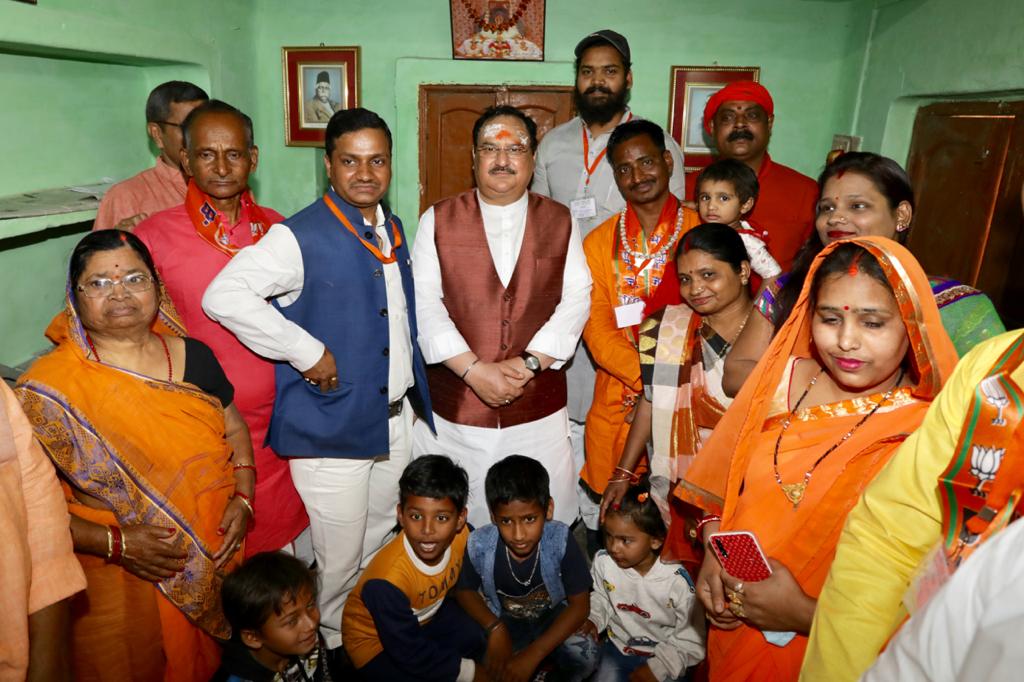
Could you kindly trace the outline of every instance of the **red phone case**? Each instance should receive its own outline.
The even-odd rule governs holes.
[[[768,578],[772,572],[767,560],[754,535],[747,531],[713,533],[709,537],[709,542],[713,552],[727,572],[732,576],[744,581],[755,582]]]

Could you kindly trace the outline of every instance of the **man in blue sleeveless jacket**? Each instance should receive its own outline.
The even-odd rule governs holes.
[[[242,250],[211,284],[203,298],[203,309],[255,352],[277,361],[275,405],[267,439],[276,452],[290,459],[292,478],[310,517],[314,551],[322,582],[320,593],[321,628],[329,649],[341,646],[341,611],[362,567],[381,545],[394,523],[399,477],[410,458],[413,410],[431,427],[432,417],[423,358],[418,347],[411,262],[401,223],[381,202],[391,181],[391,133],[380,116],[363,108],[337,111],[327,125],[325,164],[331,187],[325,196],[282,223],[274,226],[257,245]]]

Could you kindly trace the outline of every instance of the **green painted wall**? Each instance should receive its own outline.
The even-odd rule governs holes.
[[[321,186],[314,175],[322,172],[321,151],[283,146],[280,45],[360,45],[362,50],[361,103],[383,115],[392,125],[396,140],[396,176],[389,199],[406,223],[414,223],[418,209],[418,180],[416,100],[419,83],[573,83],[572,48],[585,33],[611,26],[631,39],[635,82],[631,107],[664,126],[668,122],[669,66],[690,64],[761,65],[763,82],[774,92],[777,110],[772,156],[811,175],[818,171],[834,132],[849,131],[872,5],[865,0],[826,2],[803,0],[734,0],[720,4],[693,0],[633,0],[625,11],[621,0],[547,0],[546,63],[470,63],[451,60],[448,0],[380,0],[371,6],[327,0],[306,0],[297,12],[294,4],[258,0],[258,41],[261,47],[256,57],[257,119],[264,176],[260,199],[287,215],[316,197]]]
[[[961,0],[902,0],[894,3],[879,2],[867,52],[867,62],[861,92],[856,132],[864,137],[865,149],[878,151],[904,162],[909,150],[914,118],[919,107],[937,101],[956,99],[1020,99],[1024,94],[1024,4],[1018,0],[985,0],[979,3],[965,3]]]
[[[46,0],[38,6],[0,2],[0,131],[0,195],[58,186],[98,182],[104,177],[125,178],[152,164],[157,151],[146,145],[144,113],[145,96],[153,86],[175,77],[191,80],[249,108],[257,99],[252,87],[253,17],[247,0],[181,0],[171,3],[154,0],[108,0],[101,2]],[[62,226],[17,236],[11,226],[0,222],[0,363],[15,365],[47,345],[41,332],[62,303],[67,256],[90,222]],[[60,226],[62,218],[47,222]]]
[[[572,47],[586,32],[612,26],[630,38],[634,56],[633,110],[664,125],[667,119],[671,64],[760,65],[764,82],[776,97],[777,118],[772,148],[774,157],[811,175],[817,172],[833,133],[850,129],[872,9],[871,0],[732,0],[716,4],[695,0],[633,0],[626,10],[620,0],[547,0],[546,63],[454,62],[451,58],[448,0],[379,0],[374,3],[332,0],[218,0],[103,0],[47,0],[38,6],[0,2],[0,128],[26,133],[0,136],[0,194],[127,176],[151,164],[155,151],[146,145],[142,110],[147,90],[166,79],[184,78],[209,87],[212,94],[240,107],[254,118],[262,160],[254,182],[260,200],[288,215],[314,199],[323,188],[321,151],[284,146],[281,47],[287,45],[361,45],[361,104],[380,112],[392,125],[396,140],[396,176],[389,200],[407,223],[415,224],[418,203],[416,91],[420,83],[572,83]],[[0,363],[16,364],[44,346],[41,331],[59,305],[67,253],[87,224],[52,229],[15,239],[0,225]]]

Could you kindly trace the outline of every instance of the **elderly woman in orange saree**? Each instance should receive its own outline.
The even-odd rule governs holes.
[[[956,363],[956,352],[944,329],[926,277],[911,254],[895,242],[876,236],[830,243],[815,260],[793,312],[678,487],[675,494],[708,512],[703,522],[704,540],[715,531],[752,531],[772,566],[772,576],[760,582],[744,582],[727,574],[711,551],[705,554],[696,589],[711,622],[707,657],[710,680],[796,680],[799,672],[816,603],[834,554],[843,521],[863,490],[923,418],[929,404]]]
[[[74,548],[87,577],[88,588],[73,604],[72,641],[76,680],[207,680],[220,662],[216,639],[230,635],[220,607],[220,572],[234,560],[250,520],[254,475],[251,445],[244,422],[231,403],[233,392],[210,350],[198,342],[183,337],[171,311],[157,316],[162,293],[146,247],[130,233],[109,230],[87,234],[72,254],[66,306],[46,331],[57,348],[35,362],[20,379],[18,393],[36,435],[60,472],[68,495]]]

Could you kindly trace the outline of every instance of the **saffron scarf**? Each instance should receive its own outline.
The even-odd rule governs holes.
[[[212,204],[208,195],[199,188],[194,179],[189,180],[185,201],[186,211],[198,235],[216,249],[231,257],[242,248],[233,244],[227,229],[223,223],[223,216]],[[269,229],[273,222],[255,202],[250,190],[246,189],[241,197],[240,216],[244,214],[248,216],[253,243],[258,242]]]

